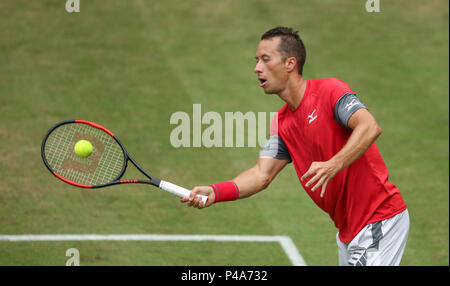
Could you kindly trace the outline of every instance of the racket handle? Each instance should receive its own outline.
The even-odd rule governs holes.
[[[179,186],[172,183],[161,180],[160,185],[159,183],[159,188],[166,191],[171,193],[180,197],[189,197],[191,192],[191,191]],[[205,205],[208,197],[203,195],[198,195],[196,196],[200,196],[203,202],[203,205]]]

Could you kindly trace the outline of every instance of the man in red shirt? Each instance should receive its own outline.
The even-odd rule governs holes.
[[[260,154],[257,164],[231,180],[207,186],[195,187],[190,197],[180,200],[198,208],[207,207],[216,202],[233,200],[248,197],[266,188],[274,178],[288,163],[292,162],[302,185],[313,201],[331,217],[339,231],[336,238],[338,244],[340,265],[399,265],[405,248],[409,230],[409,213],[398,189],[388,181],[388,170],[378,150],[375,140],[382,132],[375,119],[346,83],[335,78],[319,79],[306,79],[301,75],[306,56],[305,48],[297,32],[285,27],[277,27],[266,32],[262,37],[257,49],[255,72],[265,93],[276,94],[286,103],[277,113],[272,122],[269,141]],[[208,200],[205,206],[195,194],[208,195]]]

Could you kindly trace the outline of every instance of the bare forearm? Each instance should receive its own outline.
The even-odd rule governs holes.
[[[233,179],[233,180],[239,189],[239,198],[245,198],[250,196],[266,188],[270,184],[270,180],[269,176],[262,173],[259,169],[258,165],[255,166],[243,172]]]
[[[234,192],[231,200],[248,197],[266,188],[275,177],[290,161],[286,159],[277,159],[269,157],[260,157],[256,165],[249,169],[241,173],[230,182],[228,181],[222,183],[214,184],[215,188],[208,186],[198,186],[194,187],[189,198],[182,198],[180,202],[188,202],[188,206],[191,206],[199,208],[211,206],[213,204],[217,201],[226,201],[231,197],[226,195],[231,193],[228,191]],[[205,206],[201,201],[201,199],[197,198],[197,194],[205,195],[209,197]],[[236,191],[236,185],[238,188],[239,197],[235,197]],[[221,191],[227,198],[227,199],[220,195]],[[228,184],[229,188],[221,184]],[[216,190],[219,196],[216,199]]]
[[[350,165],[366,152],[369,147],[374,143],[377,138],[381,133],[380,127],[374,122],[371,122],[366,124],[361,124],[357,126],[353,129],[352,133],[347,142],[344,146],[336,155],[331,158],[331,161],[339,166],[339,170],[344,169]]]

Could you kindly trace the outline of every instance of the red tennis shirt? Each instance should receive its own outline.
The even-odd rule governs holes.
[[[365,153],[348,167],[341,171],[332,179],[328,182],[324,197],[320,199],[320,188],[314,192],[310,192],[313,186],[305,187],[307,179],[300,183],[314,202],[331,217],[339,231],[339,237],[342,242],[350,242],[362,228],[371,223],[389,218],[401,212],[406,209],[406,205],[397,187],[388,181],[388,171],[375,142]],[[342,149],[351,134],[351,130],[338,123],[334,117],[335,106],[338,100],[346,93],[354,93],[346,83],[333,77],[328,79],[308,79],[304,96],[296,110],[291,110],[286,103],[277,113],[278,119],[278,136],[284,141],[296,170],[299,179],[306,173],[313,161],[327,161]]]

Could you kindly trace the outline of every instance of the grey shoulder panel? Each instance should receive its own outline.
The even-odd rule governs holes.
[[[334,109],[334,117],[339,123],[348,128],[348,121],[351,116],[352,115],[358,110],[362,108],[367,108],[364,104],[360,102],[356,94],[352,93],[345,93],[337,102]]]
[[[260,152],[260,157],[270,157],[278,159],[289,159],[291,162],[291,158],[290,156],[287,148],[283,140],[278,136],[270,136],[270,137],[265,146]]]

